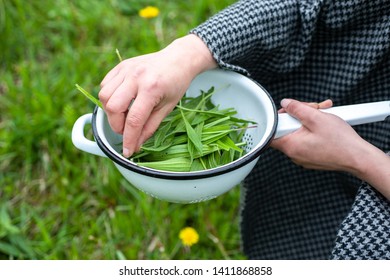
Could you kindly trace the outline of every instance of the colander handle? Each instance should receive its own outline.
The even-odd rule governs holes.
[[[86,125],[91,123],[92,119],[92,113],[91,113],[80,116],[73,125],[72,134],[72,141],[75,147],[83,151],[96,155],[104,157],[106,157],[106,156],[99,147],[96,142],[90,140],[85,137],[84,133],[84,129]]]
[[[379,102],[365,103],[353,105],[339,106],[321,110],[324,112],[333,114],[338,116],[347,122],[351,125],[356,125],[374,122],[381,121],[385,120],[390,114],[390,101],[383,101]],[[300,128],[302,125],[298,120],[286,113],[278,114],[278,124],[276,133],[274,138],[278,138],[290,133]]]

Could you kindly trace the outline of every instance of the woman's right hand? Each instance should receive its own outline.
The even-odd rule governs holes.
[[[99,98],[107,115],[110,126],[114,132],[123,134],[123,156],[128,157],[138,150],[143,143],[154,133],[165,116],[170,113],[182,97],[194,77],[203,71],[217,67],[216,63],[206,45],[196,35],[188,35],[173,42],[161,51],[124,60],[111,70],[105,77],[101,83],[101,89],[99,93]]]

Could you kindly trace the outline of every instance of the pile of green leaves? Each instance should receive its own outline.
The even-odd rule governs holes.
[[[246,152],[241,148],[247,144],[242,141],[243,135],[250,124],[254,122],[235,117],[237,111],[233,108],[220,109],[211,102],[211,97],[214,93],[214,86],[206,92],[202,91],[197,97],[183,97],[180,102],[175,108],[162,122],[152,137],[147,140],[142,146],[139,152],[132,156],[131,160],[141,166],[159,170],[181,172],[185,172],[205,170],[218,167],[229,163],[241,157]],[[97,105],[101,107],[101,103],[90,94],[77,85],[76,86],[83,94]]]
[[[214,92],[213,86],[209,91],[205,92],[201,91],[200,95],[194,98],[184,97],[176,107],[163,121],[154,135],[145,142],[138,153],[132,156],[132,160],[141,166],[162,170],[183,172],[204,170],[213,168],[227,164],[237,159],[243,155],[244,151],[241,147],[247,144],[241,141],[243,135],[250,122],[245,120],[234,117],[238,112],[232,108],[220,109],[211,102],[211,97]]]

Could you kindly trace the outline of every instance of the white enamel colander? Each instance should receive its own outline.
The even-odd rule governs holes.
[[[301,127],[301,123],[287,114],[278,114],[274,103],[267,91],[256,82],[245,76],[235,72],[218,69],[206,71],[194,79],[186,93],[188,97],[200,95],[200,90],[207,91],[210,87],[214,86],[216,90],[212,97],[212,102],[222,108],[235,108],[237,112],[237,117],[257,122],[257,127],[248,129],[242,139],[247,143],[245,147],[246,154],[240,158],[226,165],[208,170],[191,172],[180,172],[162,171],[139,166],[121,155],[122,143],[122,136],[113,132],[110,127],[106,115],[102,109],[96,107],[94,112],[82,116],[75,122],[72,132],[72,141],[77,148],[83,151],[111,159],[119,171],[133,186],[146,193],[159,199],[179,203],[194,203],[212,199],[228,191],[240,183],[253,169],[261,154],[268,146],[273,139],[292,132]],[[390,101],[335,107],[323,111],[338,115],[352,125],[384,120],[390,113]],[[91,122],[95,141],[88,140],[84,134],[84,127]]]

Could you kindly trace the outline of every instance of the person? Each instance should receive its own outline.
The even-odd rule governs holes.
[[[337,105],[390,100],[390,0],[351,0],[341,1],[319,0],[241,0],[218,13],[160,51],[128,59],[120,63],[109,72],[102,81],[99,95],[113,130],[124,135],[123,152],[126,157],[138,150],[144,141],[152,135],[161,121],[175,106],[194,77],[203,71],[217,67],[242,73],[256,80],[268,90],[277,104],[281,102],[282,110],[299,119],[303,125],[301,129],[272,142],[272,148],[266,150],[242,187],[242,215],[241,229],[244,253],[251,259],[390,259],[390,161],[385,152],[390,150],[390,120],[351,127],[338,117],[316,110],[330,106],[329,101],[317,102],[330,99]]]

